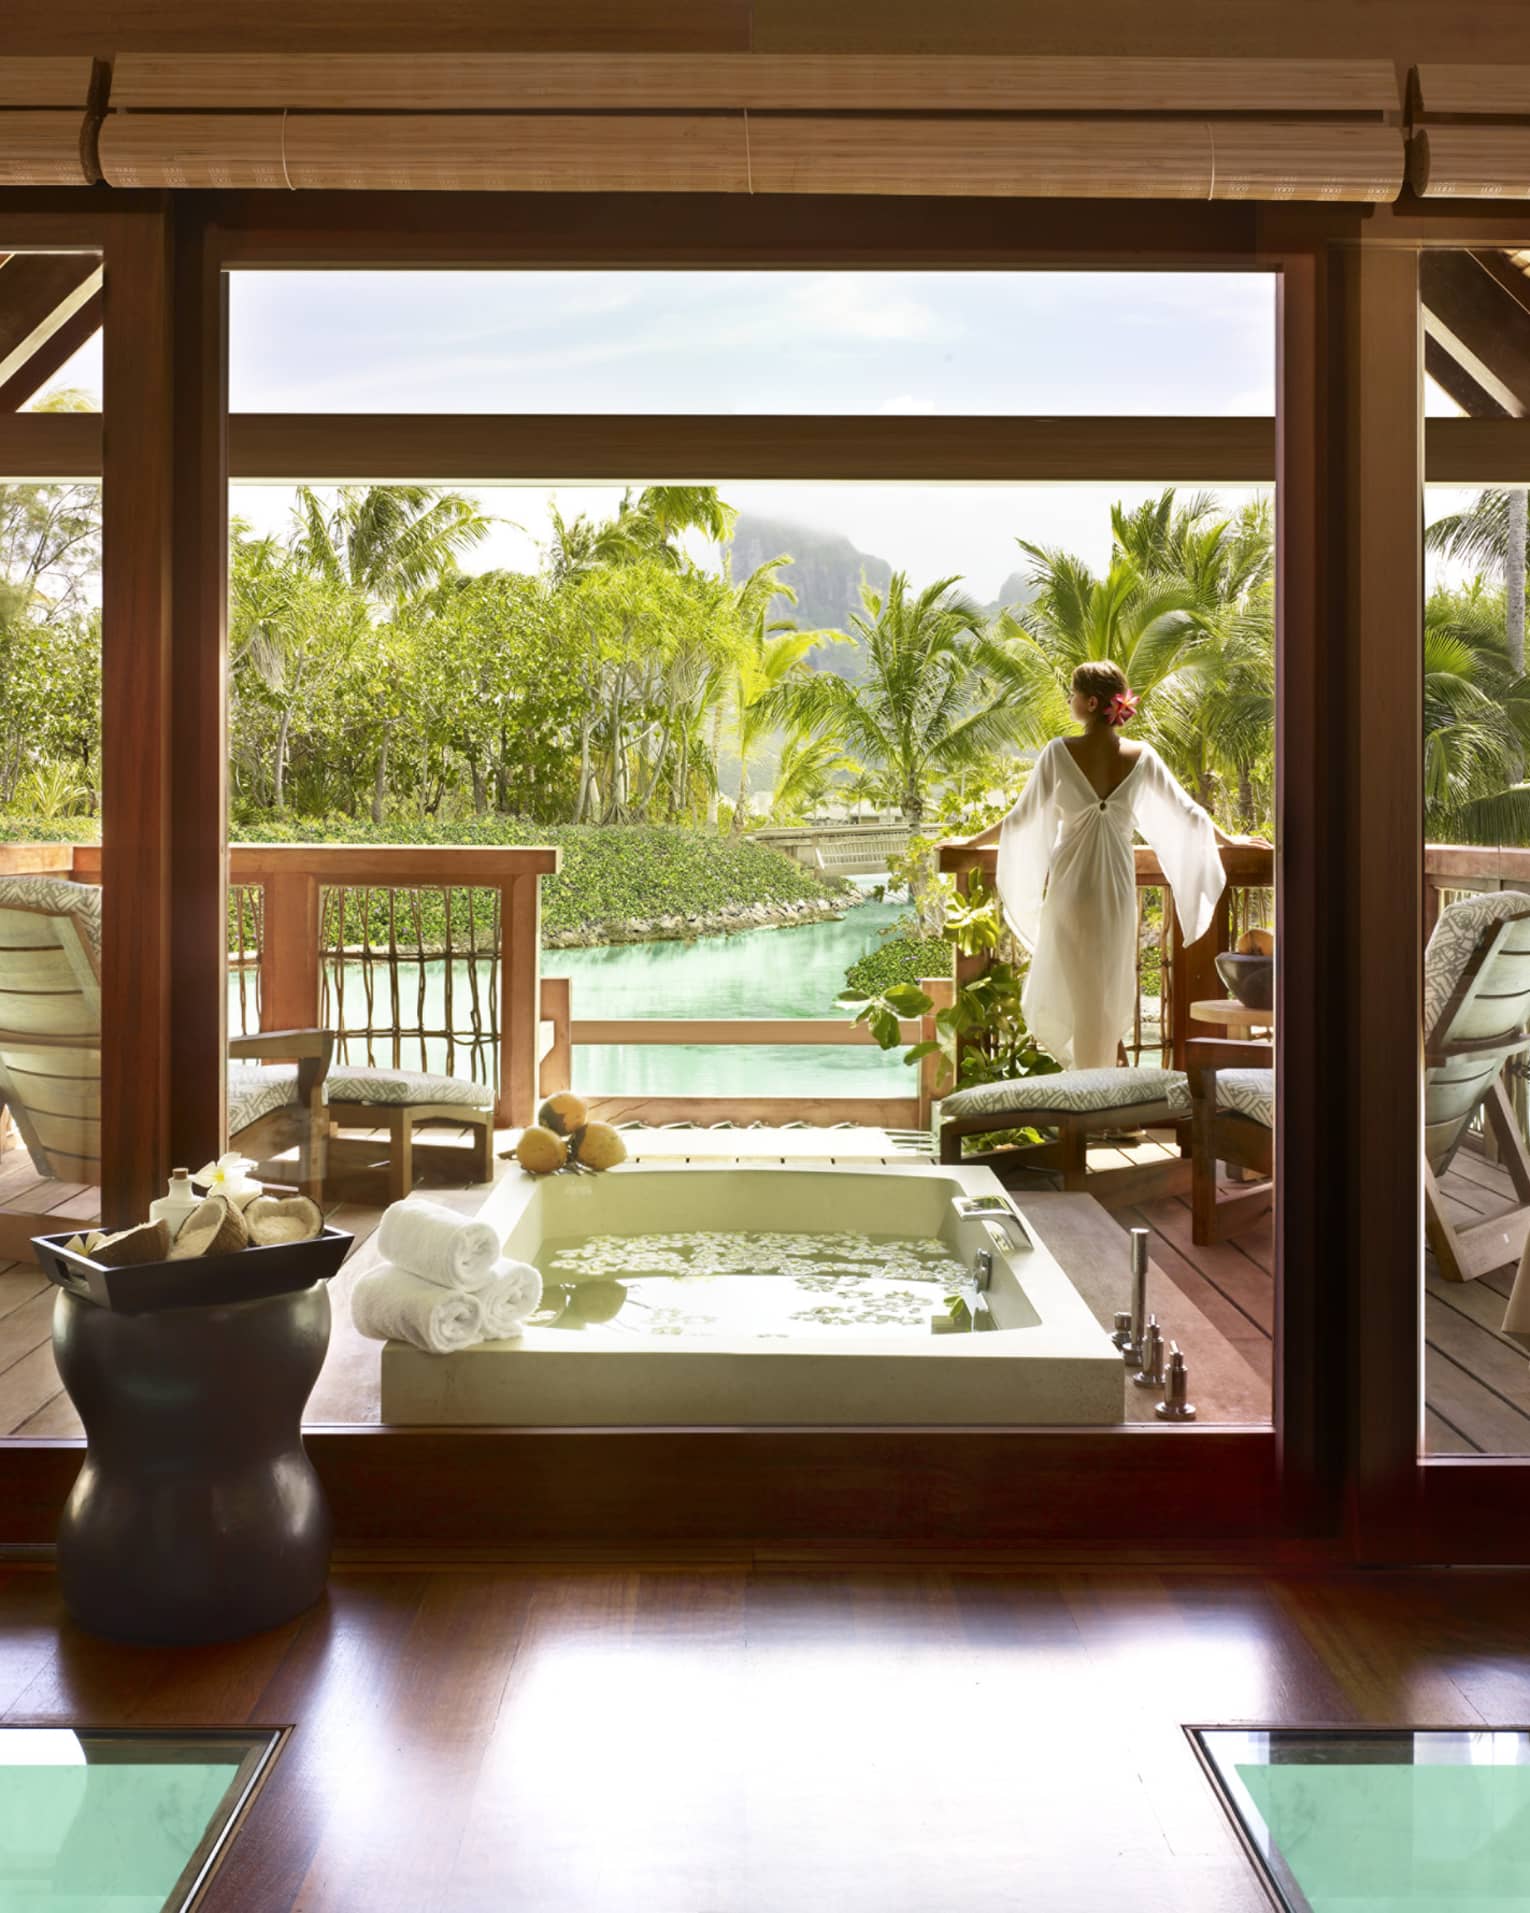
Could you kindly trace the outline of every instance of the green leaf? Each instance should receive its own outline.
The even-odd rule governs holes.
[[[891,986],[884,992],[884,999],[903,1018],[922,1017],[933,1008],[933,1000],[915,984],[899,983]]]

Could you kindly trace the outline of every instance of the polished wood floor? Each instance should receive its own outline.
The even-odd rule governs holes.
[[[124,1647],[87,1638],[63,1620],[51,1571],[0,1569],[0,1723],[293,1725],[291,1738],[202,1904],[203,1913],[711,1913],[1098,1913],[1133,1904],[1186,1913],[1268,1913],[1265,1900],[1185,1741],[1185,1723],[1511,1726],[1530,1719],[1529,1579],[1522,1573],[1374,1574],[1297,1579],[1128,1571],[837,1573],[755,1563],[675,1570],[492,1567],[337,1571],[321,1605],[284,1627],[234,1646],[178,1651]]]
[[[1530,1361],[1497,1331],[1512,1272],[1461,1285],[1442,1281],[1431,1268],[1426,1278],[1426,1447],[1431,1454],[1530,1454]],[[1196,1324],[1201,1347],[1212,1333],[1268,1387],[1271,1372],[1273,1317],[1273,1231],[1268,1219],[1233,1240],[1210,1248],[1192,1244],[1188,1201],[1173,1198],[1115,1210],[1119,1224],[1151,1229],[1154,1272],[1186,1297],[1204,1321]],[[80,1422],[56,1375],[50,1344],[52,1289],[31,1265],[0,1266],[0,1435],[64,1439],[81,1435]],[[380,1214],[376,1206],[348,1202],[334,1212],[333,1221],[357,1235],[351,1261],[332,1285],[334,1324],[330,1353],[305,1417],[310,1426],[368,1425],[379,1421],[377,1346],[353,1333],[347,1303],[351,1284],[371,1258],[366,1249]],[[24,1151],[13,1148],[0,1157],[0,1207],[54,1210],[64,1226],[91,1219],[96,1192],[76,1185],[38,1182]],[[1463,1152],[1445,1181],[1445,1195],[1466,1221],[1509,1205],[1508,1179],[1498,1166]],[[804,1131],[789,1143],[791,1151],[859,1163],[907,1156],[898,1139],[878,1132]],[[643,1147],[661,1157],[741,1155],[740,1132],[654,1131]],[[1152,1141],[1133,1148],[1093,1151],[1095,1164],[1167,1153]],[[760,1143],[750,1160],[781,1160]]]

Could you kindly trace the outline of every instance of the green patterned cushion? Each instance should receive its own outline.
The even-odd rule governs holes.
[[[1160,1068],[1106,1068],[1074,1071],[969,1086],[946,1097],[939,1107],[941,1121],[964,1121],[975,1117],[1016,1118],[1028,1113],[1059,1112],[1081,1114],[1163,1103],[1176,1114],[1190,1113],[1188,1082],[1184,1072]]]

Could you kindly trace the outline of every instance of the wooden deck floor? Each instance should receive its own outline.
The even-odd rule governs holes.
[[[1431,1270],[1426,1280],[1426,1446],[1430,1453],[1530,1454],[1530,1361],[1498,1332],[1510,1270],[1467,1284],[1445,1283]],[[1271,1373],[1273,1313],[1273,1232],[1268,1220],[1236,1239],[1207,1249],[1191,1243],[1188,1201],[1171,1198],[1116,1210],[1118,1223],[1151,1229],[1153,1262],[1267,1384]],[[73,1438],[83,1431],[59,1382],[49,1341],[53,1298],[52,1285],[31,1265],[0,1266],[0,1436]],[[309,1425],[375,1424],[378,1420],[378,1348],[351,1330],[348,1302],[350,1284],[371,1259],[367,1246],[379,1218],[378,1209],[350,1203],[335,1210],[333,1221],[357,1235],[351,1259],[332,1285],[334,1331],[328,1360],[309,1406]],[[903,1154],[903,1139],[872,1131],[720,1132],[653,1131],[643,1153],[658,1157],[727,1155],[741,1160],[778,1161],[802,1155],[861,1164]],[[38,1182],[23,1151],[11,1149],[0,1160],[0,1207],[51,1210],[64,1226],[93,1219],[95,1192],[77,1185]],[[1463,1154],[1445,1182],[1445,1194],[1467,1220],[1508,1206],[1508,1182],[1497,1166]],[[1152,1156],[1162,1147],[1151,1141],[1129,1151],[1097,1151],[1092,1159]]]

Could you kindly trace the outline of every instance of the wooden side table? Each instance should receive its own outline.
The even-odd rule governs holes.
[[[1276,1021],[1275,1009],[1252,1009],[1233,998],[1194,1000],[1188,1008],[1191,1020],[1219,1026],[1235,1037],[1248,1037],[1256,1034],[1273,1035]]]

